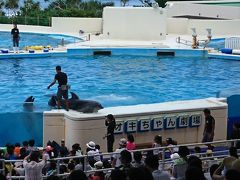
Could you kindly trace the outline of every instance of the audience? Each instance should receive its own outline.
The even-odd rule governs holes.
[[[40,155],[39,151],[32,151],[31,154],[25,157],[23,162],[23,166],[25,170],[25,180],[33,180],[31,179],[37,180],[41,180],[42,178],[42,170],[46,162],[45,160],[45,156],[43,154],[42,161],[39,162],[39,157]]]
[[[121,138],[119,141],[119,148],[115,150],[116,155],[115,153],[113,156],[112,165],[113,167],[117,167],[121,166],[120,155],[120,154],[123,150],[127,150],[126,149],[127,140],[125,138]]]
[[[41,179],[43,175],[47,176],[47,179],[79,179],[104,180],[110,179],[115,180],[142,180],[149,179],[170,180],[170,175],[174,177],[178,180],[182,179],[201,180],[206,179],[203,172],[209,172],[213,180],[235,180],[239,179],[240,169],[240,161],[237,154],[237,150],[234,146],[229,148],[229,156],[224,158],[220,165],[216,164],[212,165],[211,167],[203,168],[199,154],[201,151],[201,147],[196,147],[191,151],[197,155],[191,155],[188,157],[190,150],[185,146],[179,146],[177,153],[176,143],[170,138],[167,139],[167,146],[164,150],[170,149],[172,154],[171,153],[170,165],[160,166],[161,154],[162,150],[150,151],[153,153],[147,153],[139,151],[130,152],[136,148],[134,141],[134,138],[132,134],[128,134],[127,140],[123,138],[119,140],[119,147],[115,152],[117,153],[110,157],[100,153],[100,146],[91,141],[86,144],[86,153],[89,157],[85,158],[81,157],[82,153],[80,145],[77,143],[72,146],[72,150],[69,152],[63,139],[59,146],[55,141],[47,143],[47,147],[40,151],[35,146],[35,140],[24,141],[22,148],[19,143],[14,144],[7,144],[5,149],[0,149],[0,155],[2,159],[11,160],[23,159],[23,162],[7,163],[5,164],[6,174],[8,178],[10,171],[12,176],[24,176],[28,179],[34,176],[36,180]],[[161,135],[157,135],[154,139],[153,147],[161,147],[163,143]],[[66,157],[69,156],[77,156],[77,158],[72,157],[64,160],[56,161],[51,158],[60,157]],[[60,178],[56,176],[58,171],[56,167],[59,167],[59,174],[65,174],[65,176]],[[42,161],[39,160],[40,152],[42,155]],[[93,172],[88,172],[85,175],[84,171],[89,171],[93,169]],[[161,169],[161,168],[167,169],[171,174]],[[102,170],[108,168],[110,168],[114,170]],[[206,161],[204,160],[204,165]]]
[[[187,162],[187,157],[189,154],[189,149],[185,146],[180,146],[178,152],[178,154],[180,157],[174,161],[173,172],[173,176],[177,179],[183,179],[185,177],[185,173],[188,165]]]
[[[159,160],[157,155],[152,155],[154,156],[150,156],[146,157],[145,162],[146,168],[151,172],[154,179],[155,180],[170,180],[170,177],[168,173],[164,171],[160,170],[159,169]]]
[[[126,149],[129,150],[135,150],[136,148],[136,146],[134,140],[134,136],[132,134],[128,134],[127,137],[127,142]]]

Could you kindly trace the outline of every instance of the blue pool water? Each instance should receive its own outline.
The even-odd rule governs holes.
[[[51,45],[52,47],[56,47],[59,45],[61,45],[61,41],[63,37],[65,44],[74,43],[78,41],[80,41],[80,39],[75,37],[64,35],[52,34],[48,34],[30,33],[26,33],[20,32],[20,44],[19,42],[20,49],[22,49],[27,46],[37,46],[35,45],[42,46],[40,45],[44,46]],[[11,49],[12,47],[12,38],[10,32],[0,32],[0,40],[1,38],[0,45],[0,49],[5,48]]]
[[[0,120],[5,126],[0,126],[0,132],[6,134],[6,125],[10,128],[16,123],[15,127],[20,128],[20,122],[24,122],[27,126],[24,133],[14,137],[3,135],[4,143],[1,140],[0,145],[2,145],[8,141],[13,142],[20,141],[37,136],[36,139],[41,139],[41,133],[31,133],[35,130],[28,127],[38,127],[42,131],[42,112],[49,109],[47,102],[50,95],[55,93],[56,89],[56,85],[47,91],[47,87],[54,77],[56,65],[61,65],[64,72],[68,73],[71,90],[75,92],[83,99],[90,99],[98,101],[105,107],[125,105],[130,105],[154,103],[164,102],[168,101],[215,97],[218,91],[228,88],[235,88],[239,87],[240,81],[240,62],[210,59],[205,59],[194,57],[163,58],[157,57],[141,56],[137,57],[133,56],[114,56],[110,57],[104,56],[82,56],[80,57],[53,57],[45,59],[38,58],[34,59],[12,59],[0,60],[0,80],[1,84],[0,89]],[[22,103],[30,94],[36,98],[33,112],[26,112],[23,108]],[[41,145],[41,140],[36,141]]]

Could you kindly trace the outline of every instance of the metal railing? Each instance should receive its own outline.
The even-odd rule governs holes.
[[[139,150],[143,154],[149,151],[158,150],[162,154],[162,158],[159,162],[161,169],[166,170],[165,168],[167,164],[172,164],[174,159],[168,158],[165,159],[165,156],[169,148],[174,148],[182,146],[193,147],[198,146],[215,145],[219,145],[215,147],[217,147],[221,146],[222,147],[229,147],[233,145],[236,145],[237,141],[240,141],[240,139],[236,139],[232,140],[227,140],[210,142],[204,143],[184,144],[176,145],[170,147],[164,146],[166,147],[150,148],[134,150],[130,151],[133,152],[139,152]],[[77,159],[84,158],[83,170],[84,169],[85,169],[87,164],[86,163],[86,158],[92,157],[99,156],[105,157],[105,159],[109,159],[110,156],[111,158],[114,154],[118,154],[120,153],[113,152],[111,153],[103,153],[95,155],[91,155],[71,156],[68,157],[54,158],[47,161],[56,161],[57,165],[57,176],[61,177],[65,177],[69,175],[69,173],[60,174],[60,162],[64,160]],[[212,159],[216,159],[220,160],[227,156],[228,150],[225,150],[221,151],[214,151],[212,152],[212,156],[206,157],[199,158],[203,161],[208,161]],[[0,159],[3,168],[0,170],[5,176],[5,167],[6,163],[23,162],[23,160],[8,160]],[[96,170],[84,171],[86,174],[90,174],[98,171],[102,171],[107,172],[113,169],[114,168],[109,168],[107,169],[100,169]],[[25,177],[26,176],[12,176],[12,174],[10,171],[8,178],[11,179],[21,179]],[[190,154],[193,155],[206,155],[206,153],[193,153],[195,154]],[[218,154],[216,153],[226,153],[223,155],[215,155],[213,154]],[[43,178],[47,178],[49,176],[43,176]]]

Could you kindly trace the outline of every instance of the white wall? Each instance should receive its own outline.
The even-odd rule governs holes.
[[[207,28],[211,28],[213,37],[219,35],[224,35],[228,36],[233,35],[240,35],[240,30],[239,32],[240,26],[240,19],[232,20],[198,20],[194,19],[178,18],[168,18],[167,21],[167,33],[170,34],[177,34],[181,35],[183,34],[187,34],[191,35],[192,33],[191,28],[196,28],[196,31],[198,35],[207,35],[206,27]]]
[[[50,27],[43,26],[39,26],[23,25],[18,25],[18,26],[20,33],[23,32],[36,32],[34,33],[39,32],[48,33],[52,33],[52,28]],[[3,31],[8,31],[10,32],[13,27],[13,25],[11,24],[0,24],[0,30]]]
[[[214,98],[212,99],[204,99],[184,101],[169,102],[163,103],[143,105],[114,107],[102,109],[97,113],[87,114],[79,113],[75,111],[55,110],[44,112],[44,140],[43,144],[45,145],[48,140],[60,142],[60,139],[64,138],[68,147],[70,147],[75,143],[80,143],[82,149],[86,149],[85,144],[90,140],[94,141],[101,146],[101,151],[106,152],[106,140],[101,139],[106,133],[106,128],[104,124],[105,116],[110,113],[114,114],[117,122],[129,120],[150,119],[158,117],[167,117],[172,116],[202,114],[202,121],[200,127],[189,127],[183,128],[165,129],[156,131],[138,132],[133,133],[136,143],[141,143],[152,142],[155,135],[161,134],[163,138],[171,137],[181,143],[192,143],[201,142],[203,130],[205,122],[202,110],[205,108],[211,109],[211,112],[216,121],[215,135],[214,140],[222,140],[226,139],[227,131],[227,104],[219,101]],[[115,149],[118,145],[119,138],[126,137],[124,132],[123,134],[115,135]]]
[[[188,19],[186,18],[168,18],[167,21],[167,33],[170,34],[179,34],[177,35],[187,34],[188,30]]]
[[[207,34],[206,29],[207,28],[211,28],[213,36],[216,35],[240,35],[240,19],[236,20],[195,20],[191,19],[193,20],[189,20],[188,27],[188,33],[191,34],[191,32],[190,28],[195,27],[197,32],[197,34]]]
[[[166,14],[165,10],[159,8],[155,8],[149,7],[151,8],[143,7],[145,8],[127,7],[105,7],[103,13],[103,34],[105,38],[110,39],[138,40],[158,40],[165,39],[166,31]]]
[[[172,4],[172,5],[168,7],[168,11],[167,15],[168,17],[185,15],[189,15],[198,16],[218,18],[231,19],[240,19],[240,7],[226,6],[207,5],[203,4],[195,4],[188,2],[168,2],[168,4]]]
[[[65,17],[53,17],[52,20],[52,30],[53,32],[70,33],[78,34],[80,29],[87,33],[91,33],[102,32],[102,18],[83,18]]]

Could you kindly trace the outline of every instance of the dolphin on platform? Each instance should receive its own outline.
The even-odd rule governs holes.
[[[103,109],[103,106],[98,102],[91,100],[83,100],[78,97],[78,95],[72,92],[69,93],[71,93],[71,97],[69,100],[68,98],[69,108],[80,112],[87,113],[91,113],[98,112],[98,110]],[[55,107],[57,104],[57,96],[53,96],[49,99],[48,104],[50,106]],[[62,99],[61,101],[61,105],[65,108],[65,100]]]

